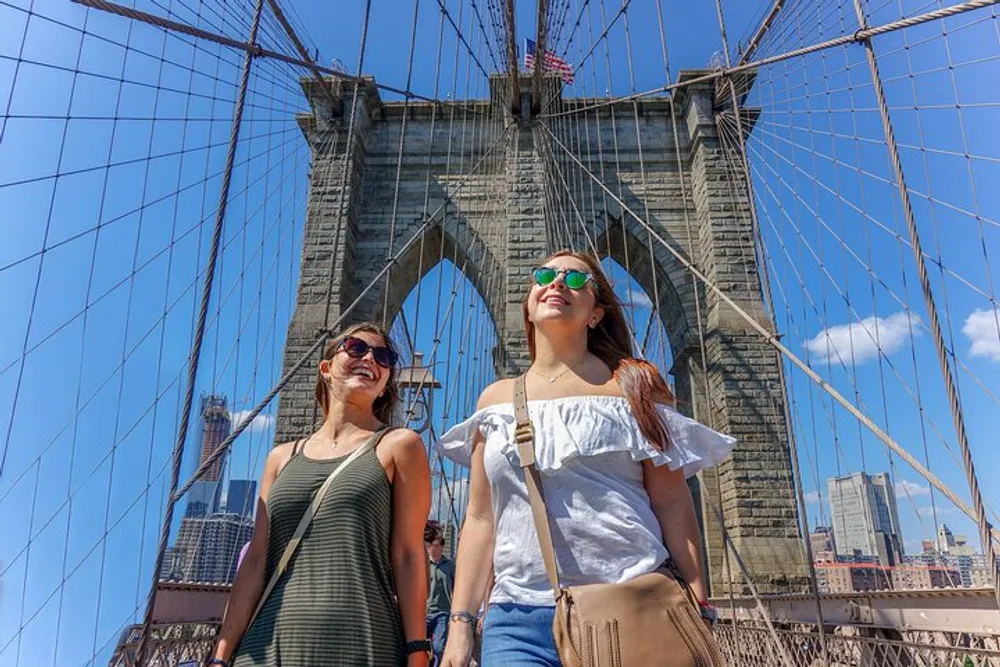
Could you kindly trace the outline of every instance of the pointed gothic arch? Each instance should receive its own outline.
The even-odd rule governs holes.
[[[606,256],[601,262],[602,266],[623,306],[628,324],[633,330],[634,338],[632,342],[637,354],[658,366],[665,375],[669,373],[672,366],[673,349],[662,318],[658,313],[653,301],[653,294],[647,291],[625,267],[611,256]]]
[[[493,256],[488,243],[483,239],[464,221],[449,217],[443,224],[435,225],[424,232],[421,238],[407,249],[390,272],[388,281],[383,279],[375,290],[380,309],[386,298],[386,324],[391,323],[399,314],[406,299],[423,279],[436,267],[444,261],[450,262],[473,286],[484,304],[496,331],[502,322],[502,305],[498,298],[500,291],[499,278],[502,274],[502,268]]]
[[[643,240],[647,234],[639,223],[628,215],[624,221],[608,216],[608,221],[602,234],[595,239],[595,245],[601,259],[610,258],[623,267],[653,301],[669,340],[672,356],[676,358],[695,342],[697,337],[697,326],[694,304],[694,286],[686,269],[668,252],[654,240],[650,244]]]

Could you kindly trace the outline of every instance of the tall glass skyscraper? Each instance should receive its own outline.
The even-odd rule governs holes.
[[[882,565],[894,565],[900,562],[902,554],[902,537],[895,493],[889,474],[885,472],[869,475],[863,471],[848,476],[827,479],[836,554],[851,556],[857,554],[864,556],[877,557]]]
[[[256,502],[256,494],[257,484],[255,480],[231,480],[229,484],[226,506],[227,513],[231,513],[246,517],[253,516]]]

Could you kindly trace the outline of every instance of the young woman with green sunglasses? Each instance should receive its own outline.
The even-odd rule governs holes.
[[[546,259],[530,276],[530,286],[522,307],[530,362],[525,380],[533,429],[536,465],[541,476],[550,518],[561,585],[620,583],[655,570],[671,558],[700,601],[706,600],[697,517],[685,478],[727,457],[735,441],[673,411],[669,387],[654,365],[634,358],[624,311],[598,261],[588,255],[562,251]],[[437,450],[457,462],[471,467],[468,509],[459,542],[451,628],[441,667],[466,667],[473,647],[473,622],[493,565],[495,580],[483,628],[482,665],[559,666],[552,630],[555,603],[535,531],[514,437],[513,378],[492,384],[481,395],[476,413],[441,436]],[[709,619],[713,610],[705,604],[703,615]]]

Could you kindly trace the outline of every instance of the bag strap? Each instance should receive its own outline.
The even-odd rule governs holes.
[[[249,629],[261,610],[268,597],[287,568],[290,563],[324,498],[337,476],[359,457],[376,446],[393,427],[383,427],[372,435],[368,441],[353,451],[346,459],[336,466],[318,490],[309,506],[303,515],[291,539],[287,545],[270,579],[259,600],[256,608],[247,625]]]
[[[556,600],[562,596],[558,575],[555,555],[547,512],[542,492],[540,475],[535,464],[534,433],[527,406],[526,387],[526,375],[522,375],[515,379],[514,388],[514,407],[516,422],[515,439],[520,464],[523,470],[533,519],[547,575]]]

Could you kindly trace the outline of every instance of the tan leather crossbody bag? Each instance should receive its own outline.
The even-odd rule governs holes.
[[[515,438],[546,571],[556,599],[556,609],[552,632],[563,667],[722,667],[724,661],[713,636],[702,620],[695,598],[685,583],[667,566],[620,584],[592,584],[564,588],[560,586],[549,523],[534,453],[534,433],[527,407],[524,375],[515,380],[514,405],[517,422]]]

